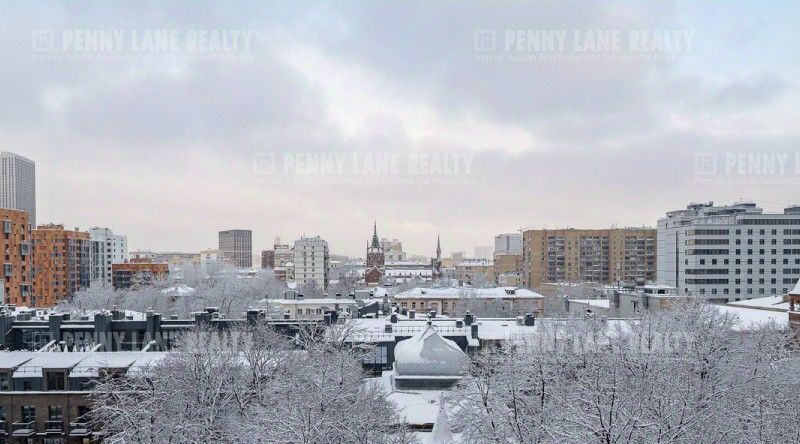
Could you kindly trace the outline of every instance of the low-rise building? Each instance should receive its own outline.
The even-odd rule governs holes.
[[[480,288],[458,287],[447,287],[443,288],[416,288],[394,295],[393,300],[402,309],[424,312],[432,312],[438,315],[457,316],[462,316],[468,311],[479,316],[495,316],[500,317],[519,316],[529,313],[543,314],[544,305],[544,296],[527,289],[510,287]]]
[[[169,273],[169,265],[165,263],[139,262],[132,262],[112,265],[113,281],[113,285],[115,289],[135,288],[141,285],[147,285],[158,279],[166,278]]]

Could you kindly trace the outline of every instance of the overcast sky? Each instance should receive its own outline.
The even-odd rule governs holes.
[[[4,1],[0,18],[0,147],[37,161],[38,222],[57,222],[72,227],[106,226],[128,235],[130,248],[195,251],[216,246],[218,229],[252,228],[255,251],[270,247],[274,235],[290,242],[302,234],[321,234],[336,253],[361,255],[376,219],[381,236],[400,238],[410,253],[433,255],[438,232],[446,253],[492,244],[493,235],[526,227],[567,227],[652,226],[667,211],[684,207],[690,201],[755,200],[771,211],[800,201],[798,171],[733,175],[720,173],[730,153],[798,153],[800,39],[798,2],[565,2],[455,3],[370,2],[329,5],[296,2],[146,5],[141,2],[38,4]],[[265,178],[253,167],[256,153],[272,153],[280,166],[287,153],[391,154],[404,161],[410,153],[471,155],[471,168],[440,183],[408,183],[395,177],[378,184],[332,184],[314,175],[306,185]],[[522,60],[480,59],[476,31],[495,31],[493,56],[506,53],[506,30],[565,30],[586,38],[587,30],[620,30],[624,47],[629,30],[691,32],[691,45],[680,48],[673,60],[635,59]],[[233,57],[205,60],[185,48],[193,33],[205,30],[252,30],[248,45],[222,53]],[[147,48],[134,54],[135,39],[151,30],[174,30],[179,40],[175,58],[108,60],[100,56],[161,56]],[[108,52],[88,51],[65,40],[86,31],[115,30],[124,38],[122,48]],[[707,163],[698,175],[698,153],[713,153],[721,164],[710,177]],[[511,45],[512,55],[542,55]],[[51,32],[53,48],[46,46],[40,31]],[[769,183],[777,178],[796,182]]]

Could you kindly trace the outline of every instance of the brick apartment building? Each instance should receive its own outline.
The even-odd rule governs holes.
[[[26,211],[7,209],[0,209],[0,217],[3,231],[2,246],[4,254],[3,261],[3,273],[1,278],[3,282],[3,302],[8,304],[23,305],[28,305],[31,292],[32,259],[31,250],[31,233],[28,214]]]
[[[90,283],[91,257],[91,245],[89,232],[65,229],[63,225],[49,224],[39,226],[31,232],[33,256],[33,281],[32,292],[29,305],[39,307],[51,307],[61,300],[69,297],[82,288],[88,287]]]
[[[130,262],[117,264],[112,264],[112,277],[113,287],[116,289],[135,288],[141,285],[147,285],[158,279],[165,278],[169,272],[169,265],[166,263],[155,263],[147,261],[143,261],[131,260]]]
[[[656,280],[656,230],[648,228],[622,228],[618,229],[583,229],[527,230],[523,232],[523,280],[526,287],[536,289],[541,283],[562,282],[593,282],[607,284],[644,284]]]

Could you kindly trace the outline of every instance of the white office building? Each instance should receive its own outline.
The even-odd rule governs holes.
[[[786,294],[800,278],[800,206],[787,207],[783,213],[766,213],[754,203],[742,203],[725,206],[715,206],[711,203],[691,204],[684,210],[672,211],[658,221],[657,236],[657,283],[676,287],[679,294],[696,295],[713,302],[730,302],[772,295]]]
[[[105,285],[112,285],[112,264],[125,263],[128,259],[128,255],[127,236],[114,234],[112,230],[108,228],[93,227],[89,229],[91,244],[90,264],[91,268],[90,278],[90,282],[101,282]]]
[[[494,255],[522,254],[522,242],[523,238],[521,233],[508,233],[506,234],[500,234],[495,237]]]
[[[26,158],[10,152],[2,151],[0,155],[0,208],[6,208],[25,211],[29,212],[29,221],[32,229],[36,229],[36,203],[35,180],[35,163]]]
[[[327,242],[319,236],[309,237],[305,236],[295,242],[293,251],[294,257],[293,265],[294,267],[294,280],[298,286],[304,285],[308,283],[314,283],[318,289],[323,289],[327,288],[329,277],[329,252]]]

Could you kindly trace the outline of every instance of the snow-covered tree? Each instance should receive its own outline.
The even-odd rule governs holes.
[[[457,425],[466,443],[504,442],[629,443],[797,442],[800,427],[796,420],[800,403],[793,395],[800,387],[795,377],[800,359],[790,346],[794,339],[789,333],[770,325],[743,333],[734,330],[737,319],[721,314],[712,306],[688,304],[673,311],[647,314],[638,322],[612,323],[599,319],[539,320],[535,333],[517,338],[503,347],[483,351],[477,356],[470,374],[451,397],[452,406],[458,409],[461,420]]]

